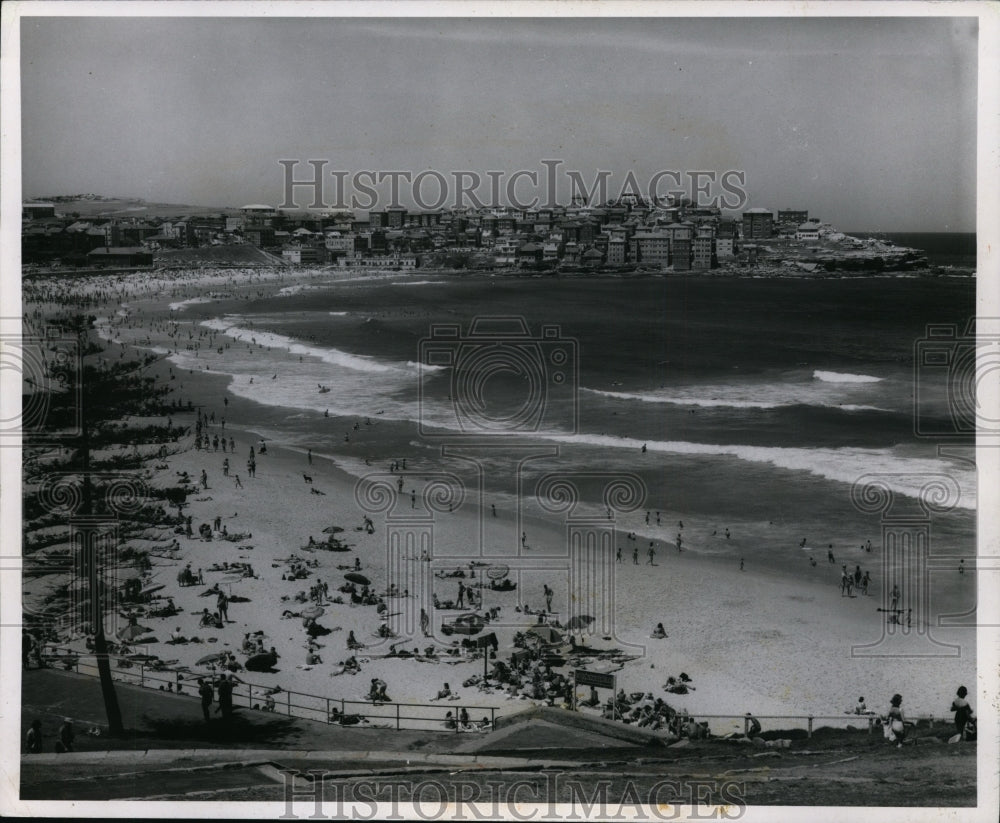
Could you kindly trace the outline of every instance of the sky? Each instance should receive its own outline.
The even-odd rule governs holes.
[[[333,172],[438,171],[448,184],[447,208],[457,196],[454,171],[497,172],[504,184],[520,169],[538,174],[538,186],[523,177],[515,192],[521,200],[547,197],[545,161],[562,160],[555,173],[558,199],[568,201],[568,170],[577,171],[588,187],[602,169],[608,173],[608,194],[617,194],[632,174],[642,191],[659,171],[681,172],[682,190],[690,190],[690,171],[715,172],[706,195],[737,199],[720,186],[724,172],[742,172],[748,207],[800,208],[843,229],[894,231],[975,231],[977,22],[970,18],[686,19],[300,19],[28,18],[21,29],[22,183],[25,198],[89,192],[162,202],[237,207],[247,203],[281,204],[285,197],[283,159],[299,159],[298,179],[312,175],[306,159],[327,160],[323,202],[337,206]],[[425,204],[437,200],[438,179],[430,177],[421,190]],[[310,191],[295,189],[297,205],[311,205]],[[388,205],[386,183],[375,207]],[[414,205],[404,183],[401,205]],[[660,191],[678,188],[662,176]],[[489,184],[476,192],[488,202]]]

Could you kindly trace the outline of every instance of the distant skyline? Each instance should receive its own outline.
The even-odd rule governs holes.
[[[801,208],[842,228],[894,231],[975,231],[977,26],[975,18],[681,19],[328,19],[28,18],[21,21],[23,196],[27,197],[91,192],[172,203],[228,207],[261,202],[278,205],[283,197],[282,159],[327,159],[327,171],[438,171],[450,180],[453,171],[544,171],[542,160],[558,159],[589,182],[601,169],[611,173],[612,191],[631,173],[643,183],[660,170],[745,171],[748,207]]]

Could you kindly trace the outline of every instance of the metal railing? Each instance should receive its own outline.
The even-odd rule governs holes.
[[[233,693],[234,705],[338,725],[395,729],[466,731],[495,729],[498,710],[494,707],[476,706],[457,701],[444,704],[369,701],[325,696],[286,690],[275,692],[269,687],[237,680]],[[161,688],[171,693],[198,699],[196,683],[199,678],[209,679],[214,676],[161,668],[150,668],[140,661],[109,655],[113,663],[112,674],[116,679],[146,688]],[[836,729],[865,723],[871,735],[880,717],[879,713],[853,714],[834,715],[752,715],[758,720],[773,727],[767,731],[801,729],[811,738],[818,722]],[[43,660],[50,666],[57,665],[83,675],[98,676],[96,655],[50,645],[46,648],[62,654],[42,654]],[[711,735],[716,738],[735,733],[748,734],[751,720],[745,715],[707,714],[677,715],[681,721],[708,722]],[[917,724],[932,723],[943,718],[930,715],[908,717],[907,722]],[[463,727],[458,718],[463,707],[468,714],[470,726]],[[451,718],[442,717],[442,711],[451,712]],[[334,718],[333,709],[337,710],[339,718]]]
[[[460,732],[494,730],[498,709],[453,701],[446,704],[410,703],[388,701],[372,702],[364,700],[330,697],[282,689],[276,693],[272,688],[238,679],[233,690],[233,705],[337,725],[377,728],[449,731]],[[198,699],[197,679],[214,679],[212,672],[204,675],[160,667],[150,668],[143,662],[109,654],[114,678],[126,683]],[[59,667],[87,676],[99,676],[96,655],[89,652],[83,653],[64,647],[50,645],[45,648],[59,654],[43,653],[42,658],[47,667]],[[464,728],[458,719],[463,708],[469,716],[469,724]],[[441,715],[445,712],[451,713],[451,718]],[[333,709],[337,710],[339,717],[334,716]]]
[[[819,722],[826,727],[845,729],[850,726],[865,725],[869,734],[873,732],[879,719],[884,716],[877,713],[860,714],[820,715],[763,715],[753,714],[754,718],[763,723],[770,721],[771,729],[763,728],[762,735],[777,729],[784,731],[799,729],[806,731],[807,738],[811,738]],[[694,713],[689,715],[675,715],[675,721],[686,723],[692,720],[697,723],[708,722],[711,736],[716,738],[735,733],[747,735],[750,729],[750,719],[745,715],[701,714]],[[906,722],[916,724],[933,723],[938,719],[933,714],[907,717]]]

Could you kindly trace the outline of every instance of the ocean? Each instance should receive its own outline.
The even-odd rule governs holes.
[[[586,511],[599,518],[606,510],[608,476],[634,475],[646,491],[616,515],[619,528],[667,541],[681,516],[719,531],[778,529],[782,536],[760,547],[759,561],[784,566],[801,558],[800,542],[843,550],[879,537],[879,517],[852,504],[851,488],[860,477],[874,474],[903,501],[913,502],[929,479],[945,474],[958,490],[952,511],[934,515],[934,551],[967,556],[975,552],[975,471],[968,446],[939,454],[955,408],[953,378],[914,359],[931,324],[956,330],[944,347],[963,351],[963,331],[974,311],[975,281],[969,278],[734,279],[715,276],[569,279],[448,276],[425,272],[390,280],[355,280],[288,288],[269,298],[181,305],[173,315],[202,337],[197,356],[185,349],[170,358],[179,366],[228,374],[230,392],[258,403],[257,430],[333,458],[358,477],[406,457],[411,471],[452,470],[487,500],[521,499],[525,518],[546,516],[545,506],[531,495],[541,477],[554,474],[570,478]],[[465,460],[442,453],[459,445],[476,458],[483,477]],[[725,541],[703,541],[691,550],[725,555]],[[646,526],[645,511],[663,512],[664,527]]]
[[[976,269],[976,232],[961,232],[887,232],[851,231],[846,234],[857,237],[873,237],[890,240],[897,245],[922,250],[926,255],[929,263],[933,265],[972,269]]]

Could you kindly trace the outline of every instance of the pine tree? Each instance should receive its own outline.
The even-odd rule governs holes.
[[[24,521],[25,553],[69,537],[69,523],[48,509],[41,493],[46,483],[58,477],[78,503],[70,514],[77,517],[104,517],[120,526],[119,532],[169,522],[165,509],[152,500],[135,499],[135,492],[143,487],[138,472],[145,459],[138,448],[143,444],[172,442],[186,431],[185,427],[145,422],[139,423],[135,418],[163,417],[176,410],[166,406],[163,399],[170,391],[147,372],[158,359],[154,354],[136,360],[126,359],[124,348],[118,360],[106,358],[107,351],[94,341],[94,316],[72,315],[49,321],[68,339],[75,339],[80,358],[53,359],[48,365],[45,384],[27,386],[33,394],[44,391],[46,412],[39,430],[24,433],[27,442],[42,434],[47,447],[35,451],[42,474],[25,478]],[[74,566],[90,598],[95,653],[110,733],[122,736],[124,729],[112,672],[104,619],[109,591],[101,573],[101,563],[94,535],[83,531],[82,556]],[[134,498],[124,511],[114,503],[116,490]],[[157,493],[164,499],[183,500],[183,491],[172,489]],[[107,456],[108,449],[132,445],[132,452]],[[52,525],[66,526],[66,531],[53,533]],[[32,531],[41,529],[40,538],[34,540]]]

